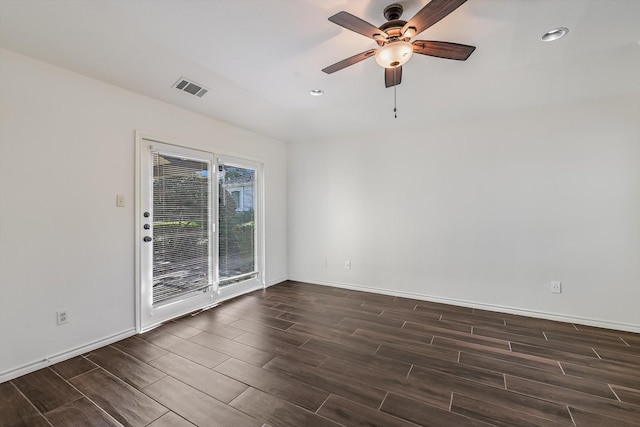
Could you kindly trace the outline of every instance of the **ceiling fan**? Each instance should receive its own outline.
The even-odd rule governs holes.
[[[385,68],[385,84],[387,88],[401,84],[402,75],[402,66],[409,60],[413,53],[437,57],[465,61],[471,54],[476,47],[450,42],[416,40],[410,43],[411,39],[447,16],[467,0],[432,0],[408,21],[400,20],[404,8],[399,4],[391,4],[385,8],[383,14],[387,22],[377,27],[345,11],[340,12],[328,18],[331,22],[350,30],[375,40],[380,47],[376,49],[370,49],[345,59],[323,69],[325,73],[330,74],[357,63],[373,56],[379,65]]]

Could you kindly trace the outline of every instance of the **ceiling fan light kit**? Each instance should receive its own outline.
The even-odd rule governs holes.
[[[391,4],[384,9],[383,14],[388,21],[377,27],[345,11],[340,12],[328,18],[331,22],[372,39],[378,44],[379,49],[371,49],[352,56],[323,69],[325,73],[330,74],[374,56],[378,64],[385,69],[385,84],[387,88],[401,84],[402,75],[402,66],[412,57],[413,53],[447,59],[465,61],[475,49],[475,47],[456,43],[435,41],[417,40],[410,42],[412,38],[424,31],[444,18],[466,2],[466,0],[431,0],[408,21],[401,20],[403,9],[402,4]]]
[[[386,44],[377,50],[375,54],[375,60],[382,68],[393,68],[404,65],[411,57],[413,53],[413,45],[406,41],[395,41]]]

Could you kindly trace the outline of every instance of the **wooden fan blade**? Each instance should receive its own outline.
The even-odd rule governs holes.
[[[328,20],[338,25],[355,32],[370,38],[374,38],[374,35],[378,35],[384,38],[388,38],[387,34],[371,24],[345,11],[342,11],[328,18]]]
[[[385,87],[387,88],[401,84],[402,74],[402,65],[394,68],[385,68]]]
[[[402,29],[403,34],[408,28],[413,27],[416,29],[416,35],[422,32],[442,19],[466,2],[466,0],[431,0],[427,5],[422,8],[419,12],[406,23]]]
[[[464,61],[472,54],[476,47],[456,43],[436,41],[417,40],[412,43],[414,53],[443,58]]]
[[[364,52],[360,53],[336,63],[321,70],[328,74],[330,74],[352,65],[370,57],[374,56],[376,49],[371,49]]]

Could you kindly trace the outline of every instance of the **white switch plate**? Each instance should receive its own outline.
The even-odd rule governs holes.
[[[551,292],[554,293],[561,293],[562,290],[561,283],[560,281],[552,281],[551,284]]]
[[[351,261],[345,261],[345,265],[344,263],[345,269],[350,270],[351,268]]]
[[[119,207],[125,207],[125,196],[121,194],[117,194],[119,195],[116,195],[116,206]]]

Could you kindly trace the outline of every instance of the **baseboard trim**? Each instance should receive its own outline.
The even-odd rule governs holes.
[[[266,287],[273,286],[288,280],[324,286],[328,286],[346,289],[355,290],[387,295],[448,304],[466,307],[543,319],[630,332],[635,333],[640,333],[640,325],[636,325],[582,317],[490,304],[480,303],[471,301],[386,289],[376,288],[339,282],[328,281],[299,277],[284,277],[267,282]],[[74,348],[16,368],[0,372],[0,384],[51,365],[77,356],[132,336],[137,333],[134,327],[118,333]],[[260,289],[259,287],[248,292]]]
[[[283,277],[266,282],[265,287],[270,287],[284,282],[288,280],[289,280],[289,278],[285,276]]]
[[[132,336],[136,334],[135,328],[131,328],[119,333],[70,349],[31,363],[20,366],[6,371],[0,372],[0,383],[2,383],[18,377],[46,367],[51,365],[80,355]]]
[[[419,300],[442,303],[497,312],[519,315],[523,316],[583,325],[615,330],[625,331],[635,333],[640,333],[640,325],[636,325],[589,318],[513,307],[492,304],[480,303],[472,301],[405,292],[388,289],[375,288],[347,283],[327,281],[300,277],[290,277],[289,280],[325,286],[335,287],[344,289],[357,290],[386,295],[411,298]]]

